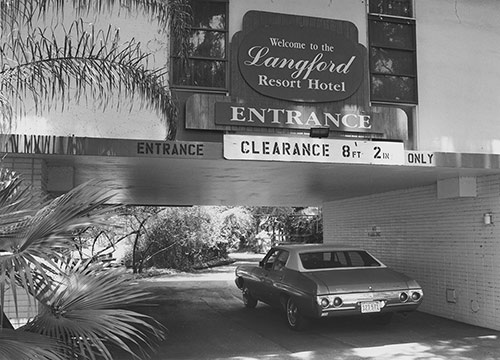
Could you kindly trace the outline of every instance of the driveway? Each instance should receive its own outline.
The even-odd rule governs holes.
[[[305,360],[328,359],[392,359],[396,360],[423,359],[454,359],[459,360],[500,359],[500,332],[468,325],[418,312],[406,316],[396,315],[390,325],[380,326],[363,319],[354,318],[324,319],[314,322],[308,331],[299,333],[288,329],[282,314],[260,302],[256,309],[244,309],[239,291],[234,284],[234,267],[239,263],[257,261],[255,256],[237,256],[235,264],[203,271],[196,274],[178,274],[152,278],[143,281],[147,289],[160,296],[159,301],[142,311],[154,317],[168,328],[167,338],[153,356],[152,360],[177,359],[229,359],[242,360],[265,359],[300,359]],[[116,357],[121,360],[127,357]]]

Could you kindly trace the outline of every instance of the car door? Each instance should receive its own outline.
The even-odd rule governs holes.
[[[280,302],[280,296],[283,289],[283,283],[286,263],[288,259],[289,252],[285,250],[280,250],[273,254],[272,265],[270,264],[266,269],[265,277],[263,281],[264,285],[263,289],[266,293],[262,296],[266,298],[267,303],[272,305],[279,306]]]
[[[260,300],[267,303],[269,299],[268,292],[269,294],[269,289],[268,289],[271,284],[268,278],[270,271],[272,268],[280,249],[276,249],[272,248],[266,255],[263,260],[260,261],[259,266],[255,271],[255,276],[258,280],[253,284],[253,288],[251,290],[253,295]]]
[[[245,285],[250,291],[253,296],[254,297],[259,300],[264,301],[263,295],[266,291],[264,289],[264,281],[268,272],[266,268],[270,267],[274,261],[274,255],[276,251],[275,249],[271,249],[264,257],[259,263],[259,265],[255,267],[251,267],[251,276],[248,276],[245,280]]]

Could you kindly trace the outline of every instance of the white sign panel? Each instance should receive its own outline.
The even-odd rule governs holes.
[[[433,152],[425,151],[405,151],[405,155],[406,159],[405,165],[412,166],[436,166],[435,154]]]
[[[405,160],[404,144],[399,142],[388,142],[376,141],[304,138],[264,136],[232,135],[224,135],[224,155],[225,159],[242,160],[281,161],[337,163],[360,164],[405,165]]]

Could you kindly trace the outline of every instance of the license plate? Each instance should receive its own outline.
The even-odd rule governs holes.
[[[361,313],[367,313],[380,312],[381,307],[380,306],[380,302],[376,301],[374,302],[362,302],[361,305]]]

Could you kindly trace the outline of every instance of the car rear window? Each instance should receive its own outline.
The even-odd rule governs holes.
[[[381,264],[365,251],[354,250],[352,251],[331,251],[311,252],[307,252],[299,254],[302,265],[305,269],[320,269],[335,268],[358,267],[370,267],[381,266]]]

